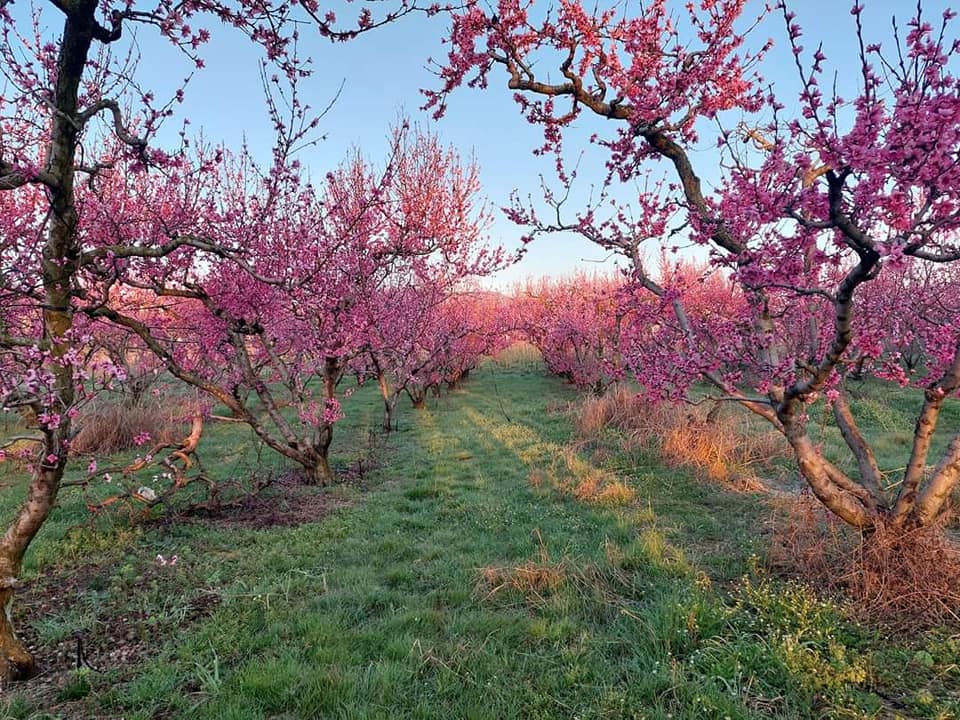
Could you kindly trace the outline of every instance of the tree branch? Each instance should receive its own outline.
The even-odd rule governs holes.
[[[28,184],[42,184],[52,188],[57,186],[56,178],[48,172],[42,171],[28,175],[12,164],[0,158],[0,191],[7,190],[13,190]]]
[[[843,391],[841,389],[833,404],[833,411],[837,424],[846,443],[856,458],[860,474],[861,483],[873,497],[877,505],[885,505],[881,489],[881,474],[873,452],[858,429],[855,419]]]
[[[91,119],[105,110],[110,111],[113,119],[114,132],[121,141],[130,146],[142,151],[147,145],[147,141],[132,134],[125,125],[121,110],[116,100],[106,99],[98,102],[76,115],[75,122],[81,128]]]
[[[923,479],[927,459],[942,406],[946,398],[960,387],[960,339],[954,349],[953,361],[942,377],[928,386],[924,394],[924,402],[915,427],[913,445],[893,514],[894,522],[903,522],[913,509],[917,498],[917,491]],[[949,452],[942,462],[938,472],[950,473]],[[929,503],[929,489],[927,493]]]

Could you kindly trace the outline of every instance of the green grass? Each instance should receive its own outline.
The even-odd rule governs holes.
[[[98,572],[35,630],[53,644],[79,628],[95,632],[98,606],[114,603],[116,620],[135,607],[156,647],[150,659],[131,667],[115,665],[69,677],[55,697],[37,698],[27,686],[0,702],[1,717],[43,717],[42,713],[133,718],[665,718],[956,717],[960,714],[960,641],[942,632],[899,642],[846,622],[839,610],[798,586],[775,583],[756,568],[764,547],[761,529],[767,512],[758,496],[730,493],[642,454],[624,455],[613,441],[601,464],[571,450],[571,421],[561,410],[575,395],[528,363],[505,367],[490,363],[456,392],[419,412],[405,409],[398,432],[380,446],[380,465],[367,487],[345,486],[322,491],[353,502],[319,523],[260,531],[199,522],[131,527],[121,522],[93,531],[65,533],[84,516],[78,497],[67,496],[31,551],[30,574],[94,563]],[[207,466],[226,477],[256,469],[256,445],[239,425],[212,425],[201,447]],[[353,395],[334,444],[334,466],[349,466],[380,419],[377,397],[366,388]],[[572,488],[587,476],[625,482],[637,495],[624,504],[580,501]],[[202,597],[217,597],[212,615],[191,622],[189,609]],[[157,553],[180,555],[177,566],[157,569],[151,558]]]
[[[850,399],[850,406],[853,414],[875,453],[880,471],[886,475],[892,490],[901,478],[910,453],[914,429],[923,401],[922,392],[912,388],[902,388],[895,384],[871,379],[860,381],[847,381],[846,386]],[[845,445],[831,413],[821,401],[811,407],[811,438],[823,445],[825,454],[838,462],[841,467],[855,475],[857,465]],[[937,428],[928,458],[928,464],[935,465],[960,425],[960,400],[953,398],[946,400],[940,412]]]

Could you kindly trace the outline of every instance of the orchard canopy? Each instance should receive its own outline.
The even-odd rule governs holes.
[[[708,398],[741,405],[781,432],[813,494],[836,516],[861,530],[934,524],[960,480],[960,434],[934,459],[930,447],[942,405],[960,389],[960,238],[960,92],[954,74],[958,48],[954,13],[915,6],[881,39],[865,30],[866,3],[851,6],[847,48],[823,47],[803,35],[800,3],[763,10],[744,0],[594,4],[563,0],[551,8],[515,0],[419,5],[411,0],[328,8],[313,1],[162,1],[152,4],[57,0],[31,7],[0,0],[0,404],[22,416],[31,478],[25,500],[0,539],[0,604],[10,606],[26,552],[57,500],[85,408],[105,387],[134,387],[161,373],[197,392],[188,441],[158,444],[130,473],[156,462],[178,463],[171,489],[190,482],[191,456],[215,404],[320,484],[337,481],[328,459],[344,396],[355,384],[376,383],[383,399],[383,431],[396,427],[395,409],[403,394],[420,407],[430,393],[462,381],[481,359],[521,339],[538,346],[550,370],[594,391],[629,382],[651,403],[679,401],[709,385]],[[543,133],[528,149],[551,161],[552,178],[514,173],[514,199],[484,200],[480,162],[420,122],[396,122],[384,157],[344,147],[340,165],[309,168],[300,157],[321,138],[324,103],[303,95],[316,55],[337,57],[330,43],[421,24],[444,36],[443,48],[422,82],[426,109],[439,119],[475,90],[489,100],[488,113],[508,113],[494,99],[511,94],[522,119]],[[164,63],[162,50],[138,60],[134,32],[158,35],[200,75],[211,36],[232,31],[248,38],[261,66],[264,108],[276,139],[266,162],[247,146],[228,147],[184,130],[171,136],[163,130],[202,103],[186,82],[165,98],[143,82],[143,64]],[[847,399],[846,378],[867,374],[924,390],[900,478],[882,471]],[[576,234],[618,259],[619,272],[528,281],[508,290],[493,274],[523,259],[526,243],[549,244],[554,233]],[[853,460],[853,473],[828,460],[809,434],[809,405],[825,397]],[[0,619],[0,672],[8,678],[31,672],[33,660],[12,632],[9,613]],[[792,85],[767,79],[768,62],[777,46],[791,64]],[[503,217],[519,241],[506,251],[488,236]],[[128,498],[151,506],[170,496],[133,491]],[[93,457],[80,483],[98,482],[103,474]],[[837,89],[836,69],[854,76]]]

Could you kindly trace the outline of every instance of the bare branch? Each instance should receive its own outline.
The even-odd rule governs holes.
[[[821,221],[813,221],[799,213],[792,208],[786,208],[786,212],[789,217],[794,220],[803,227],[810,229],[822,230],[831,229],[835,227],[833,220]]]
[[[0,444],[0,448],[7,448],[19,443],[29,442],[32,443],[43,443],[45,439],[41,436],[23,435],[16,435],[4,439],[4,441]]]
[[[57,184],[55,179],[51,174],[42,171],[34,174],[27,174],[20,170],[12,164],[0,158],[0,191],[5,190],[13,190],[28,184],[43,184],[54,188]]]
[[[24,337],[0,333],[0,347],[15,347],[28,348],[37,347],[44,348],[47,343],[41,339]]]
[[[960,249],[952,251],[932,252],[921,248],[904,250],[904,254],[910,255],[917,258],[937,263],[948,263],[960,260]]]
[[[115,134],[121,141],[130,146],[142,150],[147,146],[147,141],[132,134],[125,125],[119,105],[115,100],[107,99],[98,102],[76,115],[76,122],[81,128],[92,118],[107,109],[112,115]]]

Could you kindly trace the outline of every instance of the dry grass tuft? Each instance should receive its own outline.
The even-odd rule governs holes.
[[[476,592],[487,599],[505,591],[516,591],[529,601],[538,604],[543,604],[546,597],[564,585],[568,578],[568,568],[565,562],[552,562],[546,547],[540,534],[537,529],[535,536],[539,546],[538,559],[529,561],[519,566],[486,566],[479,570]]]
[[[534,488],[540,489],[547,479],[547,475],[539,468],[534,468],[529,472],[528,481]]]
[[[628,505],[636,496],[636,491],[621,481],[608,479],[598,474],[594,474],[583,478],[573,489],[572,494],[579,500],[605,505]]]
[[[606,428],[633,429],[641,416],[646,416],[652,408],[649,404],[643,401],[635,394],[622,385],[612,386],[603,396],[590,395],[584,399],[577,410],[574,420],[579,434],[583,437],[595,437],[603,432]]]
[[[92,405],[81,412],[75,422],[78,432],[71,444],[71,452],[75,454],[109,454],[136,447],[135,438],[145,433],[149,435],[149,444],[172,443],[183,433],[174,412],[145,404],[105,404]],[[183,412],[182,406],[178,411]]]
[[[868,535],[864,535],[835,518],[812,497],[806,496],[788,503],[772,522],[772,537],[768,563],[776,570],[809,583],[818,589],[846,597],[850,602],[850,610],[858,620],[880,624],[895,631],[912,632],[945,625],[960,626],[960,549],[946,536],[942,524],[907,530],[883,526]]]
[[[754,468],[775,458],[787,456],[785,442],[776,431],[754,427],[744,412],[732,407],[721,412],[710,412],[704,407],[666,403],[651,403],[627,388],[622,386],[612,388],[603,396],[586,398],[575,412],[575,423],[582,438],[599,437],[606,429],[616,429],[624,435],[623,443],[628,449],[643,448],[656,450],[668,464],[698,468],[710,478],[750,491],[762,490],[764,486],[756,479]]]
[[[581,479],[572,490],[572,494],[579,500],[588,500],[592,498],[599,492],[602,480],[598,475],[591,474]]]
[[[508,588],[515,590],[524,595],[540,595],[547,591],[553,591],[562,586],[566,578],[566,572],[562,563],[547,565],[533,561],[529,561],[522,565],[513,567],[489,566],[480,569],[480,582],[486,596],[492,596]]]
[[[632,502],[636,496],[636,490],[626,485],[622,482],[618,480],[609,483],[593,496],[592,500],[600,504],[609,505],[626,505]]]
[[[564,446],[556,455],[545,469],[538,468],[531,471],[529,478],[530,483],[538,488],[545,482],[549,482],[552,487],[581,501],[610,505],[627,505],[636,497],[636,491],[627,485],[614,474],[585,461],[580,456],[578,449],[583,443]]]
[[[784,455],[783,440],[774,432],[744,435],[738,432],[730,420],[709,423],[691,415],[685,421],[667,429],[661,443],[660,452],[666,461],[675,465],[693,467],[705,472],[709,479],[736,485],[738,489],[754,492],[764,490],[764,486],[754,475],[752,467],[778,455]]]

